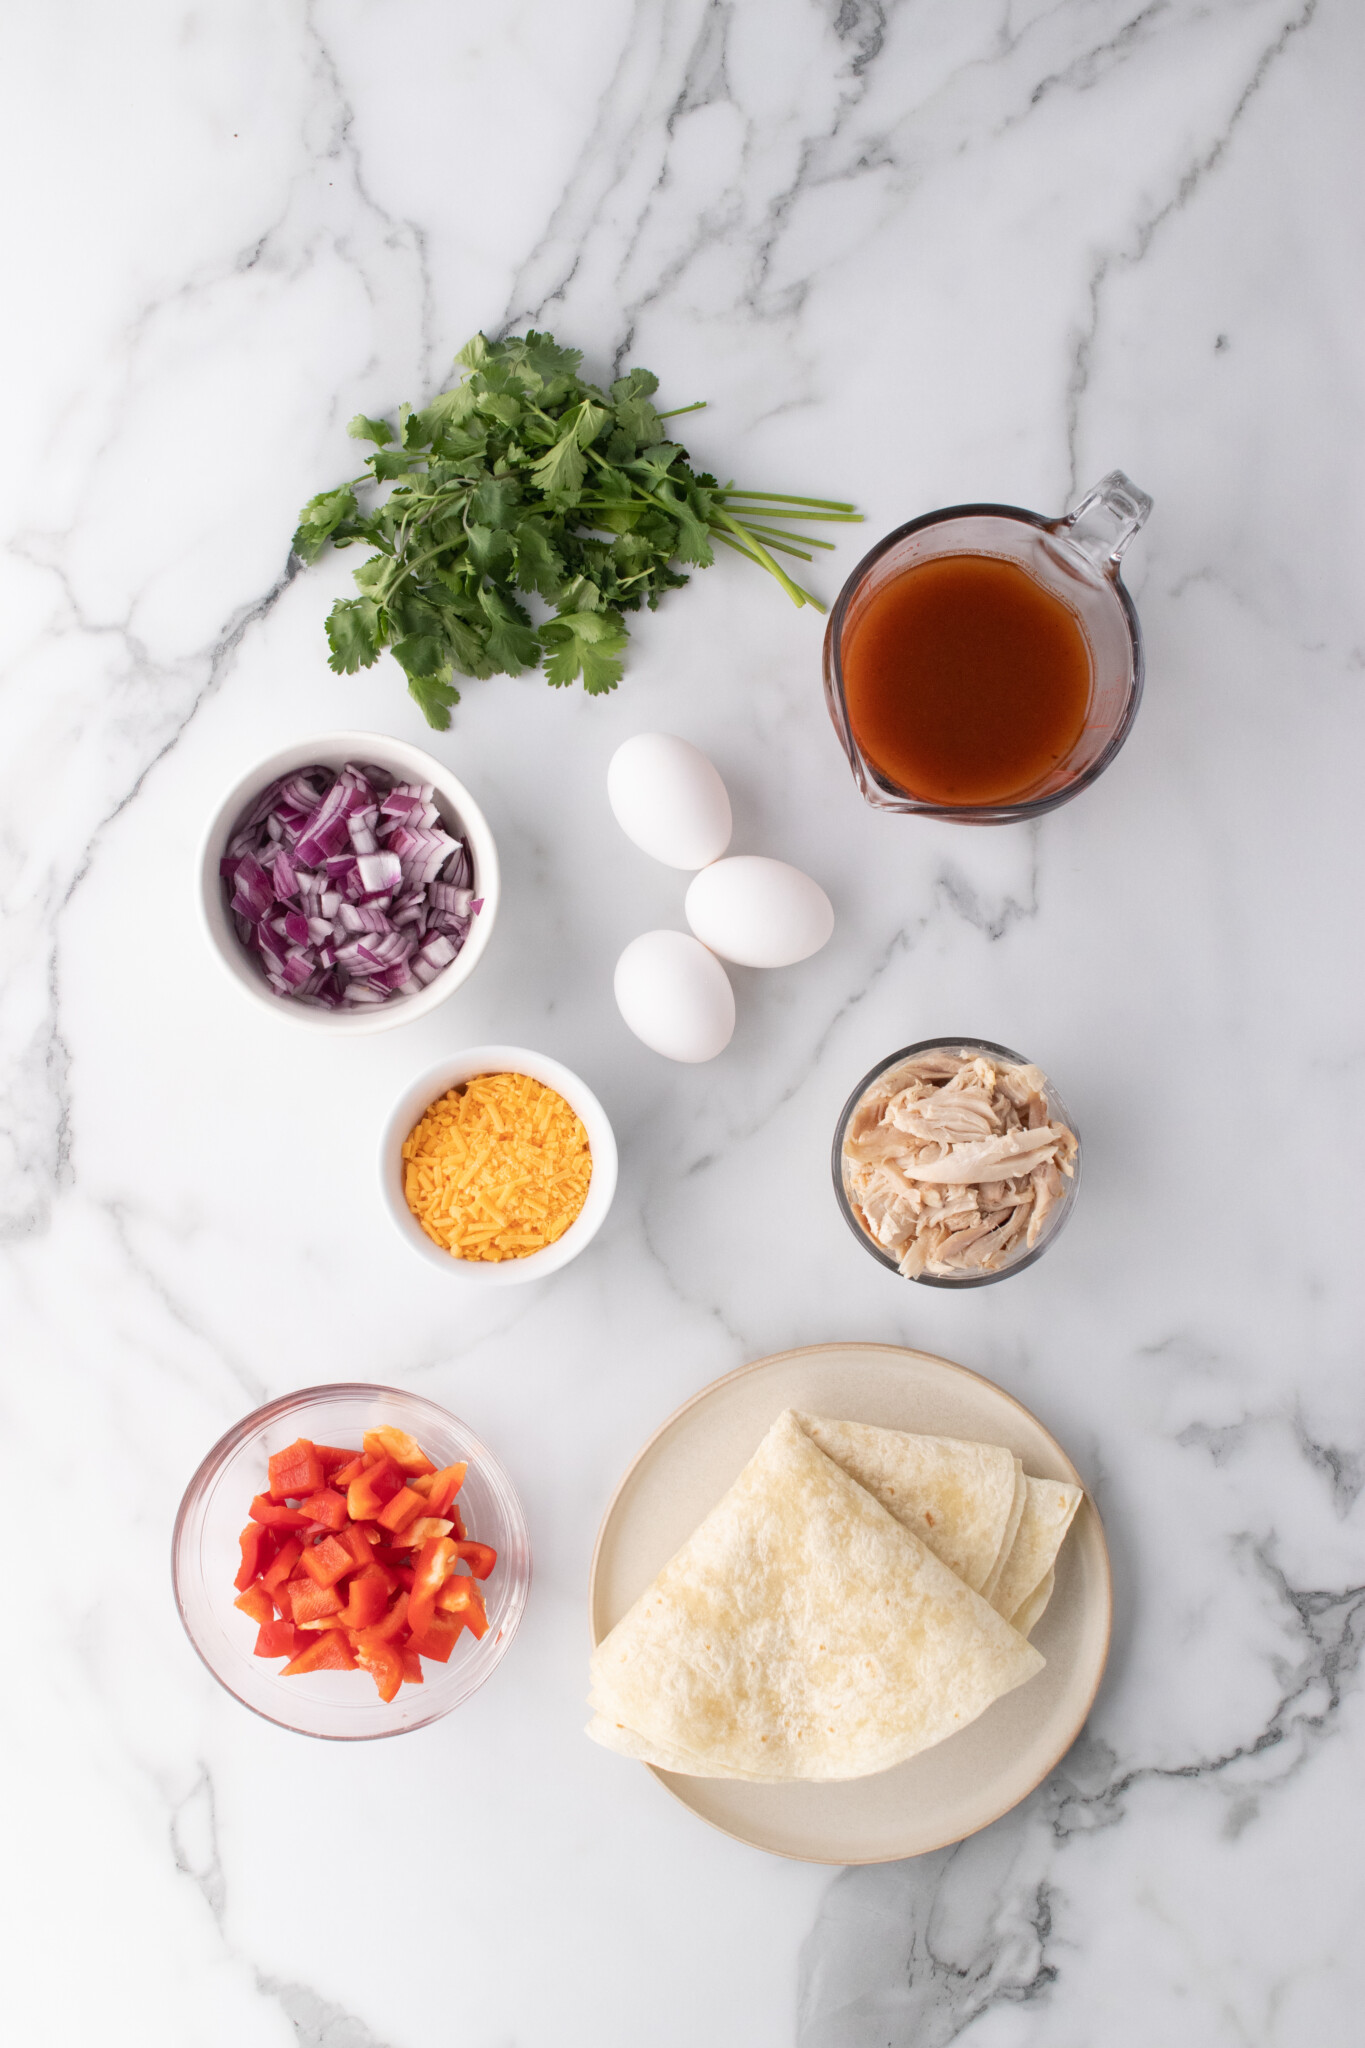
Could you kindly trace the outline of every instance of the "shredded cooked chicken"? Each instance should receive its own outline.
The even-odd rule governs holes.
[[[1065,1124],[1050,1121],[1046,1079],[1038,1068],[1001,1063],[983,1054],[946,1049],[913,1057],[881,1076],[856,1105],[842,1147],[845,1186],[855,1213],[876,1244],[897,1258],[902,1275],[959,1277],[997,1271],[1037,1244],[1075,1169],[1077,1138]]]

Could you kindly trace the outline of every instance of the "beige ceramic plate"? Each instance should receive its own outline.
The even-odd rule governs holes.
[[[1077,1737],[1093,1700],[1107,1659],[1111,1617],[1110,1572],[1102,1524],[1087,1495],[1058,1558],[1056,1591],[1032,1639],[1047,1660],[1046,1668],[953,1738],[883,1774],[844,1783],[767,1786],[654,1772],[666,1788],[709,1823],[746,1843],[788,1857],[842,1865],[908,1858],[960,1840],[1005,1814],[1037,1786]],[[590,1568],[590,1622],[594,1645],[610,1630],[736,1478],[774,1418],[786,1407],[878,1425],[1002,1444],[1019,1455],[1032,1476],[1081,1483],[1059,1445],[1027,1410],[991,1382],[937,1357],[891,1346],[852,1343],[807,1347],[760,1360],[712,1384],[677,1411],[641,1451],[607,1509]]]

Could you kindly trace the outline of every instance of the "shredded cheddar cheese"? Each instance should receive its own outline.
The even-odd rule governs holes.
[[[404,1192],[413,1215],[428,1237],[457,1258],[494,1261],[527,1256],[560,1238],[581,1213],[593,1170],[586,1132],[580,1119],[560,1094],[522,1073],[480,1075],[433,1102],[403,1144]]]

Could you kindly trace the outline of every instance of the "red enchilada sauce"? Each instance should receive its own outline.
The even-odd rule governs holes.
[[[1023,795],[1070,753],[1084,726],[1090,693],[1091,663],[1088,642],[1076,614],[1021,567],[997,557],[963,553],[929,560],[903,571],[864,602],[844,629],[840,650],[848,718],[864,758],[898,789],[928,802],[956,806],[987,805]]]

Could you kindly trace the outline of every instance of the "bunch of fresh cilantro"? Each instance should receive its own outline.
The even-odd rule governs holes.
[[[577,375],[582,355],[535,331],[493,342],[477,334],[459,354],[465,378],[418,411],[403,405],[397,427],[361,415],[349,424],[352,437],[376,444],[362,476],[313,498],[302,512],[292,546],[308,565],[327,547],[365,542],[376,551],[354,573],[359,596],[335,603],[326,625],[334,672],[353,673],[390,647],[430,725],[445,729],[459,694],[451,678],[523,673],[543,662],[548,682],[563,687],[580,676],[589,694],[611,691],[621,677],[628,636],[623,616],[689,580],[680,565],[709,566],[718,539],[772,573],[796,603],[820,603],[781,570],[773,550],[811,560],[804,548],[831,544],[775,525],[774,521],[858,518],[850,504],[733,489],[691,469],[685,449],[666,438],[664,419],[651,402],[658,379],[634,368],[604,391]],[[393,486],[383,500],[364,510],[356,490],[369,484]],[[536,623],[526,601],[538,597],[553,614]]]

